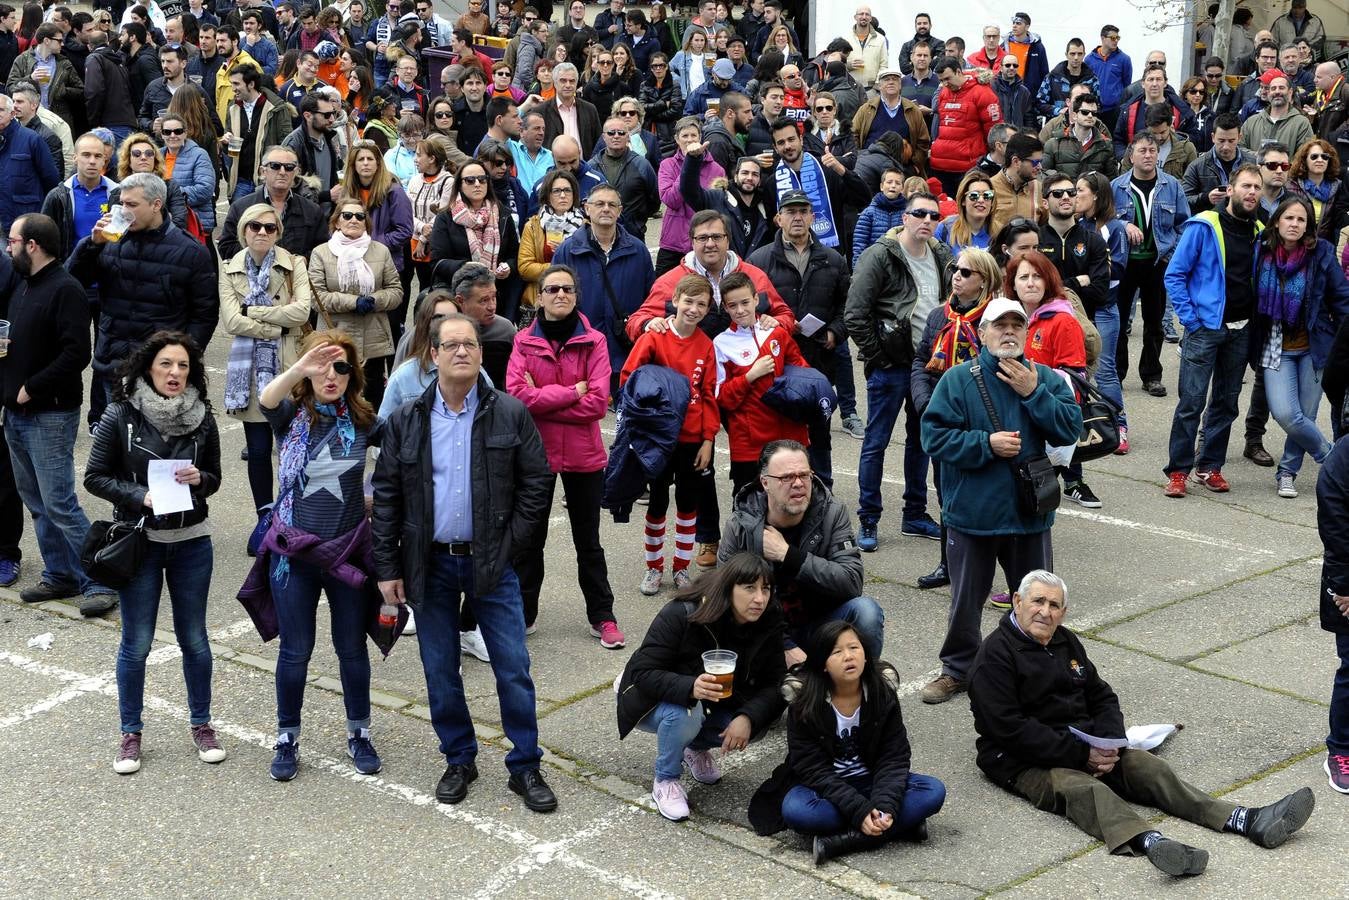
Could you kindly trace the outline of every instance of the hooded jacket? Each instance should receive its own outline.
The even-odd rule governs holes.
[[[680,181],[685,157],[681,150],[662,160],[658,172],[658,188],[659,198],[665,209],[661,222],[659,244],[661,248],[686,253],[693,248],[688,232],[694,212],[685,202],[680,189]],[[706,189],[715,179],[727,177],[725,170],[717,163],[704,154],[699,175],[699,183]]]
[[[1035,114],[1033,98],[1025,82],[1018,75],[1010,81],[997,74],[990,84],[999,100],[1003,121],[1020,129],[1033,126]]]
[[[992,126],[1002,121],[1001,106],[994,91],[973,77],[967,77],[963,86],[954,93],[944,86],[938,91],[934,103],[935,136],[931,144],[930,167],[940,172],[963,173],[974,167],[987,151],[987,135]]]
[[[629,338],[635,342],[642,333],[651,319],[665,317],[673,314],[674,287],[683,276],[697,273],[690,263],[693,256],[691,251],[676,267],[657,278],[641,307],[628,319],[627,330]],[[729,270],[723,269],[723,275],[733,271],[742,271],[749,276],[759,295],[757,310],[760,314],[766,313],[777,319],[790,334],[795,333],[796,318],[767,275],[762,269],[732,254],[728,258]],[[711,338],[730,325],[729,317],[719,309],[719,303],[714,303],[714,307],[702,321],[698,327]]]
[[[1044,159],[1041,167],[1042,171],[1058,171],[1075,179],[1085,172],[1097,171],[1109,178],[1115,177],[1118,167],[1111,135],[1106,128],[1098,123],[1095,136],[1086,149],[1075,135],[1071,126],[1065,123],[1057,132],[1044,143]]]
[[[1020,74],[1032,98],[1038,94],[1042,81],[1048,76],[1049,68],[1045,46],[1037,33],[1028,32],[1024,39],[1019,39],[1009,33],[1005,42],[1008,54],[1018,57],[1022,62]],[[1024,54],[1015,52],[1012,48],[1013,44],[1026,47]]]
[[[903,196],[891,199],[879,192],[874,196],[870,205],[860,214],[855,229],[853,241],[852,268],[856,268],[857,262],[863,250],[880,240],[890,230],[901,226],[906,203]]]
[[[1065,111],[1071,90],[1076,84],[1085,84],[1092,94],[1100,95],[1100,80],[1084,60],[1081,74],[1075,77],[1069,72],[1066,60],[1058,63],[1041,84],[1035,98],[1035,105],[1040,115],[1047,119],[1057,116]]]

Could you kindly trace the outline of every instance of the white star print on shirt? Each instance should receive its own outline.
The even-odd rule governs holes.
[[[345,501],[340,481],[343,474],[363,461],[361,455],[355,454],[349,457],[334,459],[331,453],[332,443],[324,445],[320,452],[307,466],[305,470],[306,481],[302,495],[306,499],[320,490],[326,490],[341,503]]]

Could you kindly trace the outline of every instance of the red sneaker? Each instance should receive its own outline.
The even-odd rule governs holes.
[[[1201,483],[1211,491],[1217,493],[1224,493],[1230,491],[1230,486],[1221,473],[1219,469],[1204,471],[1196,471],[1194,475],[1195,480]]]
[[[1171,498],[1184,498],[1187,493],[1187,472],[1178,471],[1170,474],[1168,483],[1164,489],[1164,495]]]
[[[1128,455],[1130,447],[1128,439],[1127,427],[1122,427],[1119,429],[1120,437],[1119,447],[1114,451],[1115,455]]]

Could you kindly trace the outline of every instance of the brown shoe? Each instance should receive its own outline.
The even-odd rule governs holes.
[[[702,568],[715,568],[717,565],[717,560],[719,548],[719,541],[700,543],[698,551],[693,561],[696,565]]]
[[[1247,444],[1243,452],[1243,456],[1248,460],[1259,466],[1266,467],[1274,467],[1274,460],[1267,450],[1258,442]]]
[[[955,694],[967,691],[969,682],[959,680],[947,674],[942,674],[922,688],[920,697],[923,702],[929,704],[939,704],[950,700]]]

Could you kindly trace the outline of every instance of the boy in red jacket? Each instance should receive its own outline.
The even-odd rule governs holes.
[[[647,567],[639,588],[644,595],[658,594],[663,577],[664,561],[663,551],[670,486],[674,482],[676,511],[675,549],[672,567],[675,588],[684,588],[691,579],[688,569],[692,559],[700,491],[699,477],[711,477],[714,439],[721,424],[715,394],[715,377],[710,371],[716,354],[711,340],[698,326],[710,308],[713,285],[702,275],[683,276],[674,288],[674,315],[666,319],[654,320],[636,342],[620,374],[620,387],[637,368],[647,363],[665,366],[690,379],[690,398],[676,449],[667,470],[651,484],[645,522],[645,548]]]
[[[758,296],[752,281],[742,272],[734,272],[724,278],[720,284],[722,303],[732,325],[714,339],[717,370],[716,396],[719,409],[726,413],[731,457],[730,473],[735,497],[746,484],[757,482],[761,449],[770,441],[785,438],[808,444],[808,427],[804,424],[788,419],[765,404],[762,398],[787,365],[808,366],[794,340],[780,324],[766,330],[761,327],[756,309]]]

